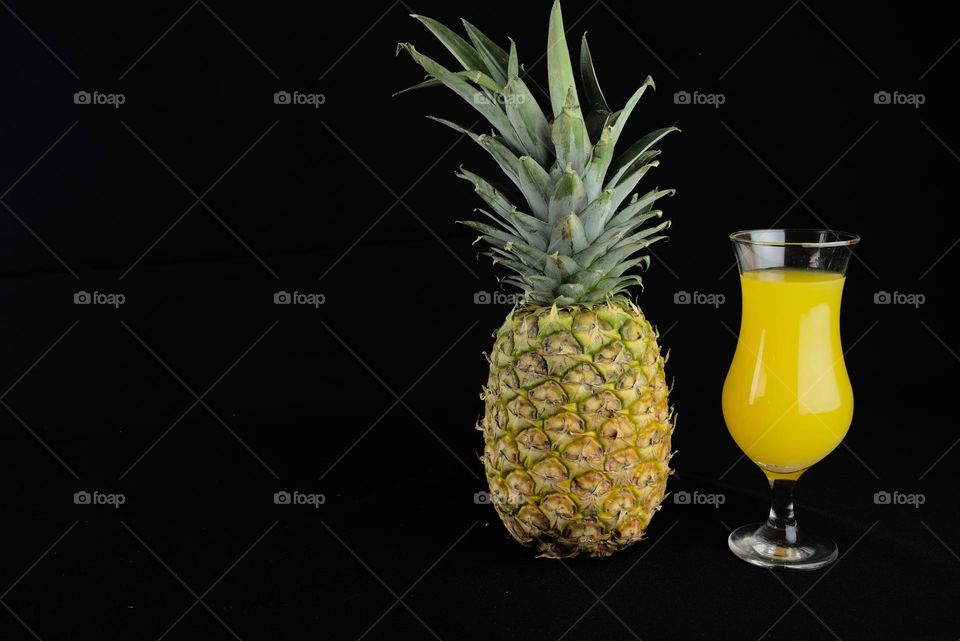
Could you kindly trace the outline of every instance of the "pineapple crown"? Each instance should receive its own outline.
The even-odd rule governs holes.
[[[514,186],[506,189],[462,168],[457,176],[470,182],[490,209],[476,209],[492,222],[459,221],[481,233],[478,239],[489,243],[491,259],[516,273],[501,280],[522,290],[527,304],[564,306],[595,303],[625,292],[628,286],[641,283],[640,275],[625,273],[633,267],[649,268],[650,256],[641,252],[666,236],[657,234],[670,226],[669,220],[645,227],[648,220],[661,218],[663,211],[652,209],[658,199],[675,191],[654,189],[641,196],[633,191],[647,171],[658,165],[659,151],[652,148],[661,138],[678,129],[670,126],[647,134],[615,158],[614,151],[628,120],[646,89],[656,87],[649,75],[621,110],[612,112],[599,86],[587,40],[583,35],[580,52],[580,74],[585,101],[581,104],[565,36],[559,0],[555,2],[550,16],[547,53],[549,96],[543,95],[543,106],[524,79],[534,84],[518,61],[516,44],[511,40],[509,53],[464,19],[469,42],[442,24],[424,16],[414,15],[455,57],[464,70],[453,72],[416,50],[411,43],[400,43],[398,51],[406,51],[428,74],[426,80],[402,92],[441,85],[453,91],[477,110],[495,128],[491,134],[478,134],[445,119],[429,117],[467,135],[490,154]]]

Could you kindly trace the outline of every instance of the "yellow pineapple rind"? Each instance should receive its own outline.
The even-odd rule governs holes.
[[[489,359],[490,373],[482,394],[486,407],[481,425],[485,442],[483,458],[493,505],[509,532],[522,544],[537,548],[546,557],[604,557],[641,539],[653,515],[662,503],[670,470],[672,423],[665,373],[657,333],[638,308],[628,301],[611,300],[589,307],[529,307],[513,310],[499,330]]]

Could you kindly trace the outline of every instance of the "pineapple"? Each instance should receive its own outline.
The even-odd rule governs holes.
[[[446,86],[474,107],[493,127],[492,133],[475,133],[447,120],[432,118],[469,136],[492,156],[511,182],[507,189],[462,168],[456,175],[470,183],[489,209],[478,209],[488,222],[464,221],[490,246],[489,257],[514,273],[501,280],[523,291],[523,302],[510,313],[498,331],[489,358],[489,377],[481,394],[485,407],[481,424],[485,445],[482,458],[494,507],[513,538],[549,557],[604,557],[641,539],[664,497],[671,455],[672,415],[657,332],[629,296],[627,288],[642,282],[632,269],[649,267],[650,257],[642,253],[669,227],[654,203],[674,191],[654,189],[642,195],[633,192],[645,173],[658,165],[656,143],[677,128],[669,127],[651,132],[614,158],[614,152],[628,119],[647,88],[655,88],[649,76],[620,111],[611,111],[599,86],[585,35],[580,50],[581,102],[565,37],[559,0],[551,11],[548,33],[548,86],[541,103],[531,88],[512,40],[508,52],[464,20],[468,41],[435,20],[415,15],[457,60],[464,70],[451,71],[405,42],[398,46],[429,74],[426,80],[413,88]]]

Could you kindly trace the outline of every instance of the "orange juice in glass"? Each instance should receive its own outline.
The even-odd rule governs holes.
[[[813,570],[829,563],[837,557],[837,546],[828,539],[821,539],[797,528],[793,507],[793,488],[801,473],[836,449],[847,432],[853,416],[853,396],[843,357],[839,323],[840,305],[846,270],[857,236],[833,230],[751,230],[731,235],[739,265],[743,308],[737,348],[723,388],[722,407],[727,428],[742,451],[766,473],[773,494],[770,515],[766,523],[745,526],[730,534],[729,546],[736,555],[758,566]]]

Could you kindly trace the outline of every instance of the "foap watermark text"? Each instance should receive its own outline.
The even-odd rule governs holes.
[[[874,304],[879,305],[905,305],[917,308],[925,303],[926,298],[924,294],[920,293],[908,293],[896,291],[892,292],[882,291],[877,291],[874,295]]]
[[[897,91],[890,92],[886,91],[879,91],[874,94],[873,98],[874,104],[881,105],[904,105],[918,108],[926,102],[925,94],[919,93],[905,93]]]
[[[719,93],[705,93],[697,91],[690,92],[686,91],[679,91],[674,93],[674,103],[678,105],[699,105],[710,106],[714,108],[718,108],[726,102],[725,94]]]
[[[502,106],[511,105],[523,105],[526,101],[526,95],[520,95],[488,94],[479,93],[474,96],[474,104],[497,104]]]
[[[122,93],[105,93],[97,91],[90,92],[81,90],[73,93],[73,104],[80,105],[111,106],[109,107],[118,108],[126,102],[126,96]]]
[[[274,304],[279,305],[296,305],[311,306],[318,308],[326,303],[326,296],[321,293],[308,293],[296,291],[292,292],[282,291],[274,292]]]
[[[298,91],[289,92],[287,91],[278,91],[274,93],[273,100],[275,105],[283,105],[310,106],[314,108],[318,108],[326,103],[326,96],[322,93],[305,93]]]
[[[918,508],[926,502],[926,498],[924,494],[920,493],[904,493],[897,491],[890,492],[886,491],[879,491],[874,494],[874,503],[877,505],[906,505]]]
[[[326,500],[325,495],[321,493],[305,493],[297,491],[290,492],[285,490],[276,492],[273,496],[273,501],[275,505],[286,505],[309,506],[315,508],[319,508],[319,506],[325,504]]]
[[[96,291],[90,292],[81,290],[74,293],[73,298],[74,305],[99,305],[112,306],[117,309],[126,302],[126,298],[124,294],[120,293],[108,293]]]
[[[479,291],[474,293],[474,304],[483,305],[517,305],[521,303],[523,299],[523,294],[518,292],[508,293],[497,291],[493,292]]]
[[[673,494],[674,503],[678,505],[706,505],[718,508],[725,503],[726,499],[724,494],[720,493],[702,493],[698,491],[691,492],[683,491],[679,491]]]
[[[726,296],[722,293],[705,293],[696,291],[692,292],[683,291],[679,291],[674,293],[674,304],[681,305],[706,305],[718,308],[725,303]]]
[[[75,505],[86,505],[109,506],[114,508],[118,508],[126,502],[126,498],[124,494],[120,493],[104,493],[97,491],[92,492],[81,490],[73,494],[73,501]]]

